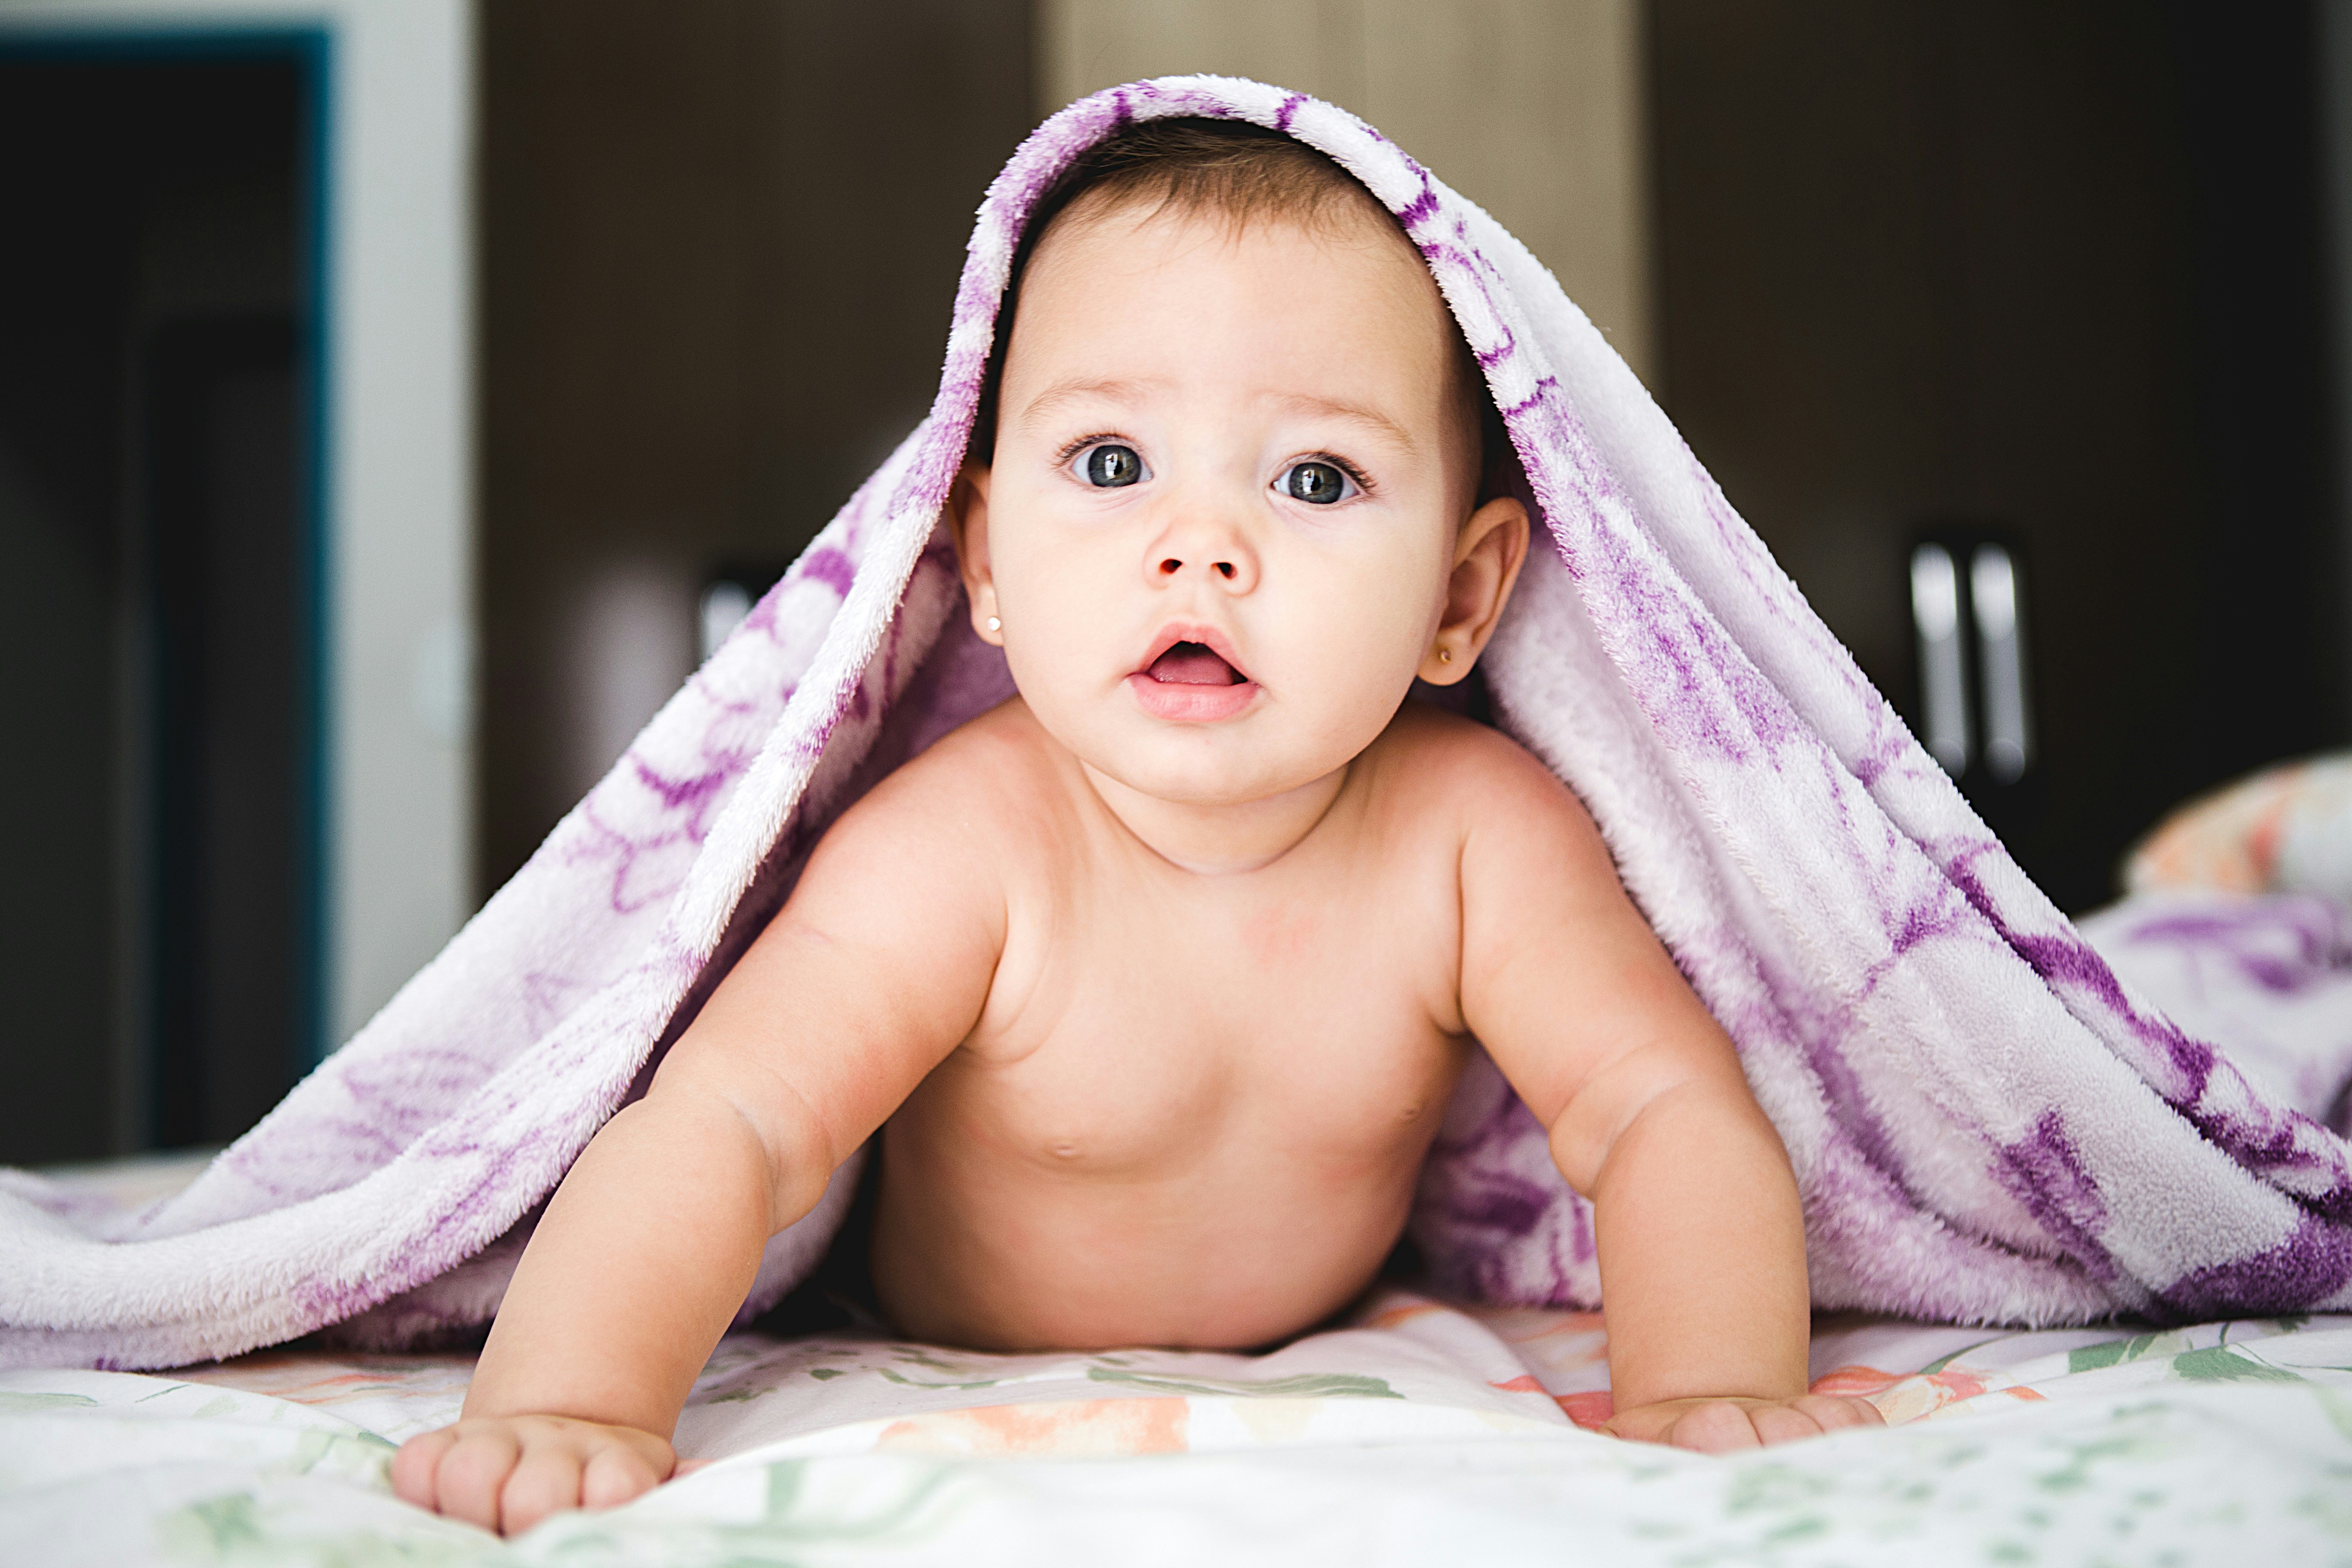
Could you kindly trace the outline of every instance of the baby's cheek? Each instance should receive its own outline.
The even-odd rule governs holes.
[[[1333,602],[1317,606],[1310,617],[1303,614],[1298,659],[1320,693],[1325,706],[1345,731],[1358,736],[1360,747],[1379,735],[1409,689],[1429,648],[1434,612],[1399,592],[1388,595],[1366,595],[1346,603]]]

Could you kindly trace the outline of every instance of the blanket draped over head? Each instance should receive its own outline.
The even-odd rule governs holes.
[[[0,1363],[153,1367],[229,1354],[334,1325],[348,1342],[391,1348],[448,1339],[491,1316],[539,1205],[782,900],[824,827],[887,771],[1013,691],[1002,654],[972,635],[940,511],[965,450],[1017,241],[1037,201],[1083,150],[1138,119],[1204,115],[1271,126],[1331,156],[1391,211],[1425,258],[1501,410],[1541,522],[1514,601],[1481,665],[1496,721],[1570,784],[1597,818],[1630,892],[1738,1049],[1756,1094],[1785,1139],[1805,1200],[1815,1303],[1940,1319],[2047,1324],[2129,1311],[2162,1320],[2352,1305],[2352,1176],[2346,1142],[2137,998],[2012,861],[1736,513],[1634,375],[1522,245],[1374,131],[1335,107],[1253,82],[1196,76],[1148,81],[1090,97],[1052,118],[1015,153],[980,209],[932,411],[509,883],[369,1025],[180,1194],[140,1213],[111,1211],[27,1173],[0,1173]],[[1590,1212],[1552,1167],[1543,1129],[1478,1053],[1426,1164],[1412,1229],[1440,1288],[1509,1303],[1594,1304],[1600,1290]],[[746,1314],[804,1278],[842,1223],[856,1173],[845,1165],[815,1211],[772,1240]]]

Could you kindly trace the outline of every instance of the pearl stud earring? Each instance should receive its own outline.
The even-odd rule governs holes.
[[[987,629],[992,633],[1001,631],[1002,624],[1000,617],[992,616],[987,617],[986,624]]]
[[[1438,650],[1438,657],[1441,662],[1450,663],[1453,657],[1451,648],[1441,647]]]

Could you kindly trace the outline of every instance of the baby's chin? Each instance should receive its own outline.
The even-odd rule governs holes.
[[[1199,723],[1159,719],[1126,707],[1123,690],[1094,702],[1079,700],[1064,709],[1051,693],[1033,693],[1024,688],[1024,701],[1046,734],[1098,776],[1145,797],[1171,805],[1205,809],[1245,807],[1314,785],[1344,768],[1373,742],[1394,713],[1380,714],[1368,703],[1361,713],[1325,714],[1321,722],[1303,721],[1296,711],[1261,704],[1229,720]]]
[[[1256,738],[1240,734],[1203,736],[1197,733],[1153,736],[1139,742],[1071,748],[1093,772],[1137,794],[1169,805],[1197,808],[1236,808],[1262,803],[1314,784],[1348,765],[1362,749],[1309,748],[1298,752],[1265,745]]]

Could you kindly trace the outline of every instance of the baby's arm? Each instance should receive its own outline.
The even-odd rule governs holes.
[[[1520,752],[1495,770],[1463,851],[1463,1007],[1468,1024],[1549,1132],[1550,1152],[1569,1183],[1593,1201],[1618,1435],[1710,1450],[1747,1447],[1880,1420],[1867,1402],[1806,1394],[1810,1310],[1802,1213],[1785,1148],[1750,1092],[1732,1047],[1628,899],[1589,815],[1549,773]]]
[[[412,1440],[394,1459],[394,1482],[402,1498],[490,1528],[519,1531],[558,1509],[618,1504],[667,1478],[676,1460],[668,1440],[688,1392],[753,1280],[767,1239],[810,1211],[835,1169],[969,1032],[981,1010],[1002,941],[1003,899],[968,828],[905,773],[888,782],[827,834],[785,908],[742,957],[664,1060],[646,1096],[613,1117],[571,1169],[533,1235],[498,1314],[457,1425]]]

